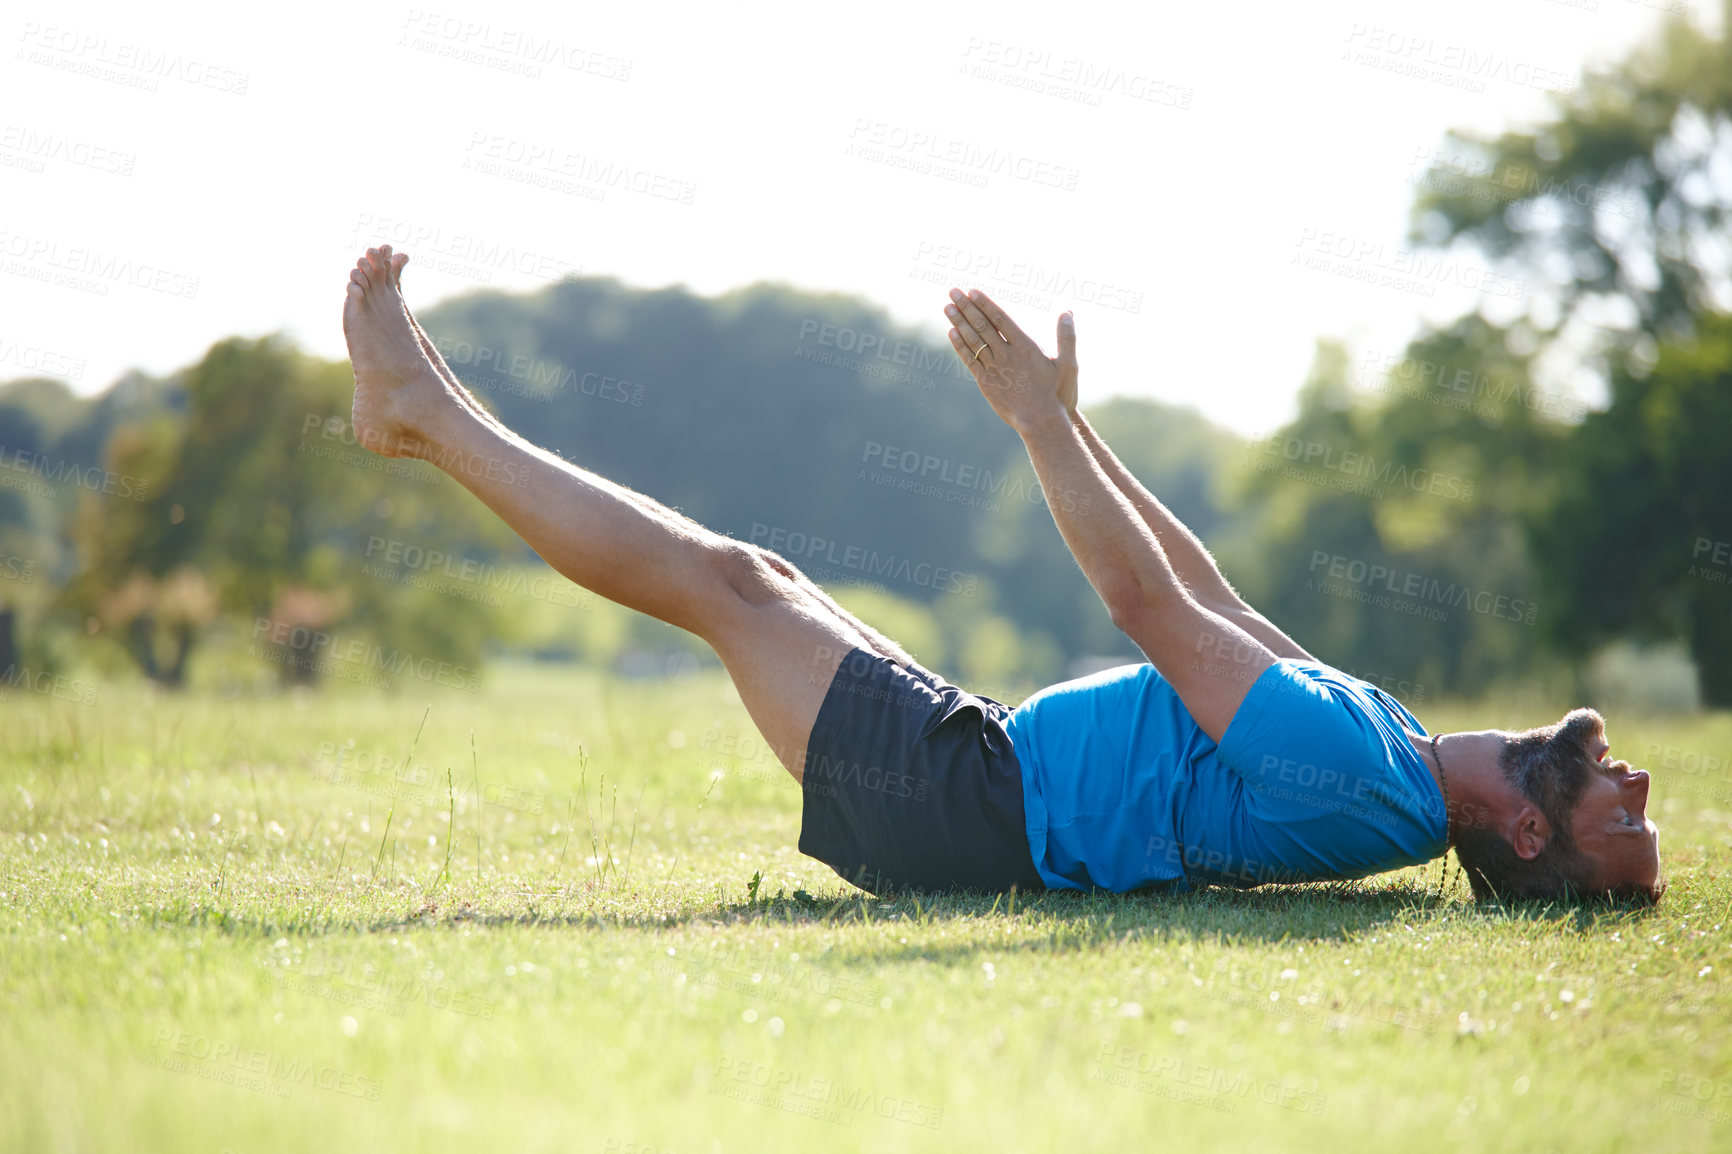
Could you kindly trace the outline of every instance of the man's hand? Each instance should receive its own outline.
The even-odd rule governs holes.
[[[947,334],[954,348],[968,365],[982,393],[998,416],[1019,432],[1055,415],[1068,420],[1076,414],[1078,376],[1074,319],[1071,313],[1062,314],[1057,324],[1058,356],[1050,359],[987,295],[975,289],[967,295],[953,288],[945,313],[953,326]]]

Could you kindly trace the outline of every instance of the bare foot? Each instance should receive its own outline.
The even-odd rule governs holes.
[[[424,354],[463,406],[485,420],[492,421],[492,416],[469,392],[443,358],[411,312],[407,312],[409,322],[419,341]],[[377,255],[387,263],[388,276],[401,295],[401,273],[409,258],[407,253],[393,253],[391,245],[387,244],[375,249],[368,249],[369,255]]]
[[[387,457],[420,456],[427,446],[422,427],[427,418],[455,399],[422,346],[397,285],[389,256],[371,248],[351,272],[343,314],[343,326],[356,379],[352,420],[358,443]]]

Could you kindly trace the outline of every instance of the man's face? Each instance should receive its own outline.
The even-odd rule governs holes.
[[[1578,847],[1595,865],[1595,888],[1633,886],[1652,891],[1662,885],[1658,847],[1659,829],[1645,814],[1650,781],[1647,771],[1634,770],[1626,760],[1609,760],[1609,744],[1602,724],[1596,716],[1590,724],[1567,725],[1555,740],[1567,741],[1573,753],[1579,749],[1586,775],[1576,807],[1571,815],[1571,832]]]
[[[1511,739],[1527,747],[1517,754],[1511,777],[1523,796],[1541,809],[1554,828],[1566,827],[1576,847],[1593,867],[1593,877],[1582,883],[1597,891],[1632,885],[1659,896],[1659,828],[1647,819],[1647,774],[1624,761],[1609,761],[1610,748],[1606,741],[1606,720],[1591,709],[1577,709],[1556,724],[1540,745],[1531,745],[1539,731]]]

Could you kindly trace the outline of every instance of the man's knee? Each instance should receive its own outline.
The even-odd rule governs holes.
[[[725,579],[736,594],[749,604],[762,605],[799,598],[796,570],[785,559],[760,547],[742,542],[730,541],[720,550],[720,562]]]

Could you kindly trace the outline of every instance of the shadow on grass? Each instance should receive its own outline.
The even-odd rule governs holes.
[[[1405,881],[1372,889],[1352,881],[1244,889],[1207,886],[1186,894],[1086,894],[1074,891],[1052,891],[1029,896],[952,894],[875,897],[862,893],[824,900],[798,890],[793,896],[723,904],[702,918],[718,925],[760,921],[768,924],[907,922],[914,923],[988,921],[996,917],[1049,928],[1050,944],[1085,946],[1145,937],[1274,943],[1285,939],[1340,940],[1368,931],[1442,920],[1473,919],[1489,923],[1518,921],[1553,929],[1590,930],[1609,917],[1621,924],[1641,917],[1647,910],[1617,903],[1477,903]],[[1024,942],[1024,948],[1042,948],[1039,938]]]
[[[1040,952],[1072,951],[1140,940],[1205,940],[1222,944],[1344,940],[1364,933],[1447,921],[1522,922],[1547,932],[1581,932],[1640,919],[1649,911],[1606,904],[1476,903],[1407,881],[1377,885],[1349,882],[1237,889],[1207,886],[1185,894],[1085,894],[1072,891],[990,895],[959,893],[876,896],[860,891],[826,897],[802,890],[698,905],[675,912],[643,910],[641,902],[610,907],[609,898],[642,898],[641,894],[573,887],[537,894],[502,895],[523,902],[519,909],[504,909],[504,901],[428,903],[404,916],[344,917],[327,909],[296,918],[190,906],[155,911],[163,921],[207,926],[235,935],[383,933],[468,926],[557,930],[629,930],[648,934],[690,925],[717,927],[739,926],[928,927],[944,923],[965,930],[954,945],[936,946],[928,939],[886,948],[884,937],[861,939],[858,949],[882,961],[911,956],[932,960],[978,952],[995,926],[1015,926],[1015,937],[994,939],[991,948]]]

